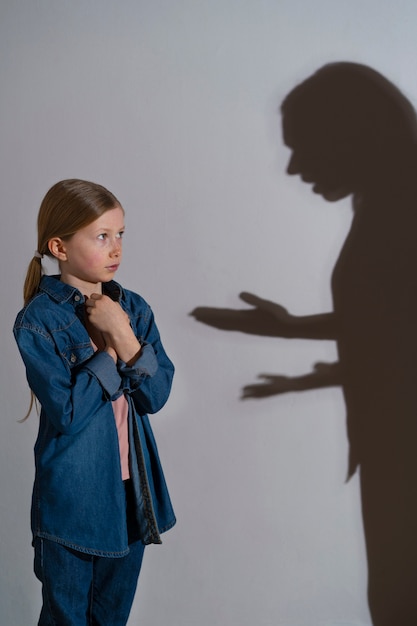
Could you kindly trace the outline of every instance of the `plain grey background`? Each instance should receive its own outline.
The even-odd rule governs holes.
[[[284,174],[289,152],[282,144],[278,108],[283,97],[298,82],[328,61],[349,60],[369,64],[393,81],[415,103],[417,99],[417,47],[415,36],[417,5],[411,0],[266,0],[5,0],[0,7],[0,100],[2,300],[1,308],[0,557],[0,621],[7,626],[35,625],[40,606],[40,587],[32,572],[29,515],[37,416],[19,425],[29,403],[29,391],[10,329],[21,303],[25,271],[36,245],[36,215],[43,195],[59,178],[80,177],[102,183],[118,196],[125,209],[127,229],[123,266],[116,278],[151,302],[167,350],[178,368],[170,403],[152,420],[178,519],[177,527],[164,536],[164,545],[148,548],[129,625],[165,626],[369,626],[366,598],[366,569],[357,477],[345,484],[347,448],[344,407],[339,389],[291,394],[262,400],[240,401],[240,388],[264,372],[294,375],[310,370],[313,363],[335,358],[332,342],[289,341],[224,333],[196,323],[188,314],[197,305],[239,307],[238,292],[245,290],[284,304],[296,315],[330,309],[329,275],[352,218],[349,199],[332,205],[311,193],[310,187]]]

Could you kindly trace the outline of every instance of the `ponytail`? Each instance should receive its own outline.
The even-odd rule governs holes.
[[[39,415],[39,406],[37,398],[32,390],[30,388],[30,401],[29,408],[25,416],[21,419],[17,420],[19,424],[20,423],[24,423],[27,420],[31,413],[33,408],[35,407],[36,409],[37,414]]]
[[[42,269],[41,260],[43,255],[37,252],[36,252],[29,265],[28,268],[23,290],[24,302],[25,306],[38,291],[42,275]],[[37,398],[31,389],[31,395],[29,408],[26,414],[19,422],[22,423],[28,418],[34,406],[35,406],[38,412]]]
[[[27,273],[24,285],[23,293],[24,299],[24,305],[26,305],[29,301],[38,291],[42,275],[41,254],[35,254],[30,263],[28,267]]]

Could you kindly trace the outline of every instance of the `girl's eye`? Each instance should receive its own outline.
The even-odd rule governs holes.
[[[106,241],[109,237],[108,233],[102,233],[97,236],[97,238],[101,241]],[[119,231],[115,236],[116,239],[122,239],[123,235],[124,235],[124,231]]]

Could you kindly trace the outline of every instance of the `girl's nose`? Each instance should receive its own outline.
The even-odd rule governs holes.
[[[118,238],[114,240],[114,242],[113,247],[111,253],[114,256],[120,256],[121,252],[121,239]]]

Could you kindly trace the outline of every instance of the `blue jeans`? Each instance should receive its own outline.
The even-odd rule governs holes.
[[[136,539],[134,527],[128,529],[131,540],[129,554],[121,558],[100,557],[79,552],[52,541],[36,537],[34,544],[35,551],[34,570],[37,577],[41,582],[43,603],[38,626],[125,626],[127,622],[135,594],[145,547],[142,541]],[[129,513],[129,493],[127,489],[128,513]]]
[[[42,584],[43,604],[38,626],[126,626],[135,593],[145,545],[140,541],[130,545],[130,552],[127,556],[119,558],[98,557],[77,552],[52,541],[36,538],[35,543],[35,572]]]

